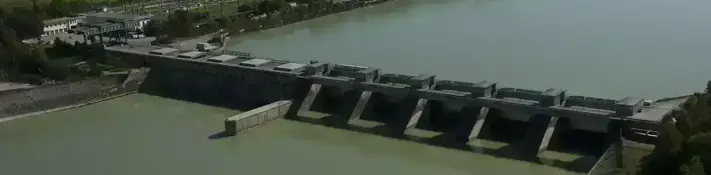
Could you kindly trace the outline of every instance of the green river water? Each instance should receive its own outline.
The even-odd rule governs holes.
[[[246,175],[321,174],[359,175],[364,174],[400,174],[421,175],[444,174],[450,175],[532,174],[543,175],[572,174],[564,170],[546,166],[474,153],[435,147],[422,144],[287,120],[279,120],[237,136],[211,140],[209,136],[222,131],[222,119],[239,112],[142,94],[135,94],[83,107],[0,123],[0,175],[128,175],[152,175],[159,174],[182,175],[213,175],[242,174]]]

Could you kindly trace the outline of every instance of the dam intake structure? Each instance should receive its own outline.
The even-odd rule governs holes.
[[[122,58],[133,66],[152,68],[140,88],[140,92],[172,98],[248,111],[249,116],[236,116],[225,121],[226,132],[233,134],[280,117],[393,137],[461,149],[477,148],[496,155],[517,155],[509,156],[527,160],[538,161],[543,153],[549,151],[568,152],[598,158],[624,139],[636,139],[647,136],[635,135],[631,130],[659,131],[654,121],[645,121],[644,118],[664,118],[668,112],[653,116],[645,111],[644,98],[627,97],[617,100],[580,96],[568,96],[565,90],[549,89],[544,91],[499,87],[496,82],[484,81],[476,83],[438,79],[433,75],[407,75],[384,73],[378,68],[313,61],[307,64],[256,57],[248,53],[229,51],[209,53],[197,58],[182,58],[177,51],[168,51],[164,48],[149,46],[114,46],[105,48],[110,55]],[[590,164],[584,171],[590,170]],[[243,121],[252,118],[256,120]]]

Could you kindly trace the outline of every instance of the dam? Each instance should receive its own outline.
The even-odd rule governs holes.
[[[353,65],[320,62],[298,63],[259,57],[244,52],[226,51],[199,54],[205,56],[194,58],[181,57],[182,53],[174,49],[151,46],[131,46],[125,45],[105,48],[109,54],[123,58],[134,66],[151,68],[139,91],[145,93],[205,104],[243,110],[249,110],[272,105],[276,102],[289,105],[275,114],[293,120],[396,138],[407,139],[452,148],[474,148],[489,153],[509,156],[528,161],[540,161],[546,151],[567,152],[595,157],[599,157],[626,139],[641,141],[652,140],[655,135],[642,133],[658,133],[657,124],[672,110],[650,113],[644,99],[632,97],[613,99],[567,95],[565,90],[557,89],[537,90],[503,87],[494,82],[484,81],[477,83],[438,79],[435,75],[407,75],[386,73],[376,68]],[[225,131],[234,132],[234,120],[225,125]],[[492,142],[503,146],[491,147]],[[237,133],[222,133],[230,136]]]
[[[239,172],[250,174],[407,174],[418,175],[441,174],[583,174],[590,170],[589,165],[574,172],[559,169],[556,162],[535,161],[531,134],[520,134],[532,124],[524,120],[535,116],[523,110],[486,108],[482,128],[477,135],[468,130],[469,124],[447,123],[476,113],[477,106],[462,107],[454,103],[421,99],[413,89],[414,95],[401,96],[372,92],[359,92],[363,82],[352,83],[355,90],[342,92],[336,88],[321,86],[309,110],[298,110],[302,105],[295,106],[285,120],[276,120],[234,137],[209,137],[224,130],[225,119],[282,101],[303,102],[313,83],[309,76],[292,81],[304,83],[287,89],[270,82],[271,72],[262,79],[252,79],[262,87],[281,87],[274,91],[247,86],[237,75],[259,76],[263,73],[240,72],[226,67],[250,59],[239,59],[227,64],[212,65],[198,62],[184,64],[167,61],[163,68],[155,67],[139,93],[83,107],[0,123],[0,174],[49,174],[72,175],[115,174],[232,174]],[[628,95],[653,99],[687,94],[698,90],[707,79],[708,70],[707,47],[709,25],[703,24],[709,1],[567,1],[553,0],[531,1],[494,1],[460,0],[434,1],[412,0],[384,4],[235,38],[229,48],[307,65],[314,59],[324,63],[345,63],[381,68],[385,71],[417,77],[420,72],[436,75],[435,80],[463,80],[483,85],[479,80],[497,80],[495,98],[509,86],[545,92],[549,87],[565,89],[566,99],[560,106],[572,108],[570,95],[583,94],[604,99],[604,103],[616,103]],[[601,160],[608,156],[598,151],[609,141],[603,125],[576,125],[571,118],[558,117],[548,148],[535,156],[541,159],[557,152],[579,154]],[[668,109],[642,106],[642,111],[625,119],[625,128],[652,128]],[[632,136],[655,135],[652,129],[623,133],[624,140],[641,140]],[[397,77],[381,71],[378,82],[390,82],[399,88]],[[195,72],[197,65],[233,72]],[[415,119],[415,114],[420,115],[414,127],[406,129],[403,118]],[[267,101],[256,97],[244,102],[233,98],[276,95]],[[564,162],[576,162],[580,159],[553,155]],[[158,61],[137,59],[137,67]],[[359,104],[367,106],[360,114],[353,112]],[[473,139],[462,137],[467,132],[478,136]],[[521,152],[524,158],[504,154]],[[136,53],[146,53],[159,48],[150,48]],[[180,71],[166,64],[183,66]],[[292,82],[289,74],[280,78]],[[213,106],[231,106],[227,110]],[[145,94],[159,94],[169,99]],[[580,147],[588,143],[592,148]]]

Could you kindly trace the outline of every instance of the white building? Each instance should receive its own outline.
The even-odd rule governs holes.
[[[136,29],[143,29],[146,24],[151,21],[152,16],[150,15],[139,15],[120,13],[114,13],[98,12],[100,13],[96,13],[86,14],[85,17],[84,23],[89,24],[94,24],[110,22],[136,21],[138,22],[138,27],[137,25]]]
[[[42,36],[46,36],[53,35],[61,33],[65,33],[74,27],[78,25],[79,21],[79,19],[77,18],[65,17],[61,18],[57,18],[55,19],[45,20],[43,21],[44,27]]]

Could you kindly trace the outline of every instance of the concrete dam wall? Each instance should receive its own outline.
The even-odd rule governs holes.
[[[437,79],[434,75],[406,75],[383,73],[378,68],[320,62],[298,63],[255,57],[251,54],[231,51],[206,53],[204,57],[190,58],[174,49],[155,47],[116,46],[105,49],[110,53],[123,58],[137,66],[149,66],[151,70],[141,88],[140,92],[212,105],[249,110],[287,99],[293,103],[284,117],[292,119],[402,138],[416,138],[427,143],[445,143],[460,148],[477,147],[479,141],[488,140],[506,143],[529,161],[547,151],[569,152],[598,157],[611,145],[619,142],[626,119],[642,115],[643,99],[628,97],[617,100],[580,96],[567,96],[565,90],[549,89],[545,91],[498,87],[497,83],[485,81],[476,83]]]
[[[303,78],[278,74],[274,74],[238,69],[232,69],[223,66],[210,64],[203,64],[191,62],[170,61],[164,60],[151,60],[147,62],[152,68],[139,92],[155,95],[195,102],[213,105],[246,110],[265,105],[276,101],[291,99],[295,97],[297,90],[306,86],[308,82]]]

